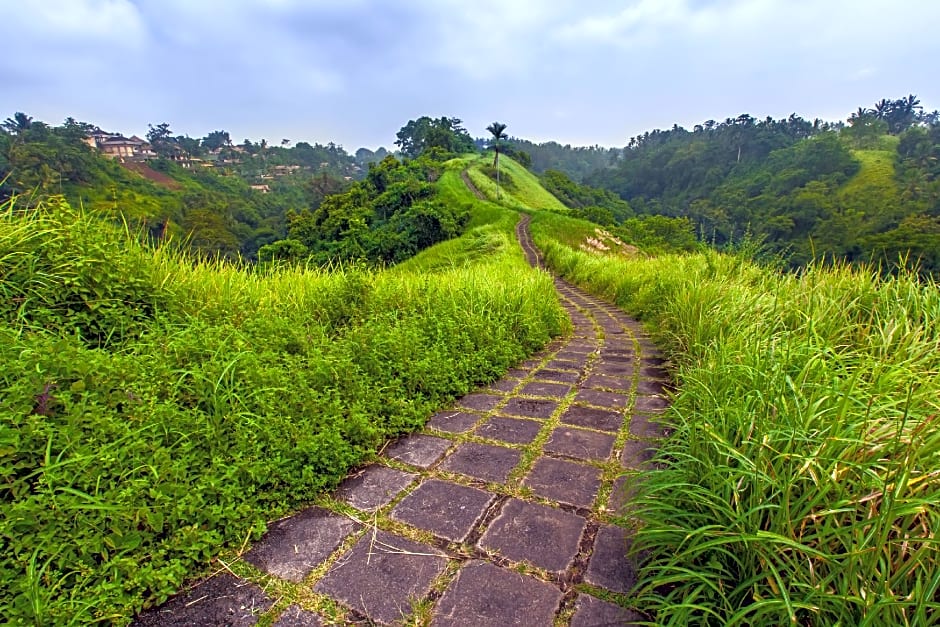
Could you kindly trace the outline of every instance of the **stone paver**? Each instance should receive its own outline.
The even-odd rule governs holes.
[[[314,587],[315,591],[328,595],[381,624],[392,624],[411,614],[414,604],[428,595],[432,581],[444,570],[447,560],[443,553],[432,547],[383,531],[365,533],[349,553],[341,558]]]
[[[545,364],[545,367],[549,369],[565,371],[571,371],[579,374],[584,367],[587,360],[572,361],[568,360],[554,359]]]
[[[630,536],[625,528],[645,476],[654,469],[652,452],[669,429],[667,409],[672,390],[663,355],[646,336],[642,326],[614,307],[556,278],[552,279],[574,328],[570,336],[556,339],[495,382],[482,387],[429,418],[425,431],[390,442],[377,462],[355,472],[318,506],[269,525],[269,532],[243,556],[265,575],[256,579],[264,588],[228,573],[218,575],[137,618],[139,625],[252,625],[259,621],[283,627],[330,624],[533,625],[625,625],[648,619],[609,601],[629,603],[637,568],[628,552]],[[542,267],[523,219],[515,230],[530,263]],[[312,591],[336,602],[329,619],[308,610]],[[595,596],[574,591],[583,582]],[[289,605],[274,601],[285,597],[301,604]]]
[[[638,438],[645,438],[650,439],[663,438],[666,434],[666,428],[660,421],[660,417],[643,414],[635,414],[632,418],[630,424],[630,433]]]
[[[562,425],[553,431],[549,440],[544,446],[544,450],[548,452],[586,460],[603,460],[608,458],[613,448],[615,436],[611,434],[599,433]]]
[[[643,378],[639,380],[637,387],[637,394],[663,394],[669,390],[669,386],[668,382],[660,379]]]
[[[481,416],[477,414],[453,410],[439,412],[431,417],[428,422],[428,426],[439,431],[453,433],[463,433],[468,431],[472,428],[474,424],[480,420]]]
[[[489,439],[502,441],[513,444],[528,444],[536,438],[543,425],[538,421],[496,416],[492,418],[478,428],[475,432],[478,436]]]
[[[534,566],[553,572],[563,572],[570,566],[577,552],[582,533],[587,521],[580,516],[559,509],[511,498],[505,504],[500,514],[491,524],[478,543],[481,548],[491,550],[513,561],[524,561]]]
[[[139,615],[134,624],[142,627],[180,625],[223,625],[235,627],[245,627],[255,625],[260,615],[270,609],[274,602],[255,585],[235,577],[228,573],[221,573],[199,584],[184,594],[178,595],[162,606]]]
[[[533,396],[542,396],[546,397],[559,398],[563,397],[571,391],[572,386],[568,384],[540,382],[532,382],[524,386],[521,391],[522,394]]]
[[[312,507],[293,516],[273,523],[264,538],[245,554],[244,559],[264,572],[292,582],[301,582],[309,572],[324,560],[359,526],[348,518],[333,514],[320,508]]]
[[[595,373],[607,376],[633,377],[634,369],[632,364],[609,361],[604,361],[602,360],[595,364],[593,370]]]
[[[422,483],[399,503],[391,512],[391,518],[431,532],[438,536],[454,542],[462,542],[483,515],[495,498],[494,494],[474,488],[434,479],[429,479]]]
[[[458,406],[468,409],[480,411],[488,411],[493,409],[503,400],[502,396],[494,394],[478,393],[474,393],[463,397],[458,402]]]
[[[388,504],[405,488],[410,485],[417,475],[384,466],[374,464],[346,478],[340,485],[337,491],[337,497],[353,507],[365,511],[374,511]]]
[[[471,442],[467,442],[461,445],[441,463],[439,468],[486,481],[497,482],[504,482],[513,468],[517,465],[521,458],[521,453],[516,450],[498,446],[487,445]]]
[[[421,468],[428,468],[439,460],[452,444],[451,440],[418,434],[399,439],[384,450],[384,455],[388,458]]]
[[[636,492],[635,486],[638,480],[637,474],[625,474],[620,476],[613,482],[608,504],[608,510],[615,515],[621,516],[625,516],[630,513],[629,504],[634,497]]]
[[[495,566],[487,562],[473,561],[463,567],[440,599],[431,625],[442,627],[461,627],[469,625],[476,627],[528,626],[550,625],[563,595],[558,588],[540,580]]]
[[[590,584],[616,592],[627,593],[636,582],[636,569],[632,562],[627,556],[630,544],[628,530],[612,525],[601,525],[595,538],[594,547],[585,575],[585,581]]]
[[[623,416],[617,411],[598,409],[574,405],[565,411],[561,418],[562,423],[586,427],[599,430],[614,432],[619,430],[623,422]]]
[[[629,627],[644,619],[641,615],[635,612],[585,594],[579,594],[576,601],[575,612],[569,627]]]
[[[509,393],[513,391],[519,385],[519,381],[511,379],[502,379],[487,386],[487,389],[500,392]]]
[[[640,440],[628,440],[624,445],[621,454],[621,464],[624,468],[637,471],[647,469],[654,453],[654,445],[648,441]]]
[[[500,410],[502,414],[527,417],[540,418],[547,418],[551,416],[559,404],[557,401],[550,400],[519,398],[511,398],[505,407]]]
[[[546,369],[535,371],[534,377],[538,380],[542,380],[573,384],[577,382],[579,378],[579,373],[570,371],[565,371]]]
[[[608,376],[599,374],[591,374],[586,378],[584,383],[585,387],[611,390],[619,392],[629,392],[632,385],[632,378]]]
[[[627,394],[590,389],[586,389],[578,392],[575,398],[576,402],[588,404],[601,407],[616,408],[625,408],[629,400]]]
[[[562,503],[578,507],[589,508],[592,504],[600,485],[600,469],[564,460],[543,457],[537,460],[533,468],[524,481],[524,485],[532,489],[535,494]]]

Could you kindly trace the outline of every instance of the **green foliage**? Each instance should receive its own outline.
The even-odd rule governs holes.
[[[437,191],[433,182],[439,178],[445,167],[438,159],[441,155],[431,149],[418,159],[401,161],[389,156],[378,164],[370,164],[367,177],[344,192],[327,196],[316,210],[289,215],[288,238],[305,246],[310,260],[320,264],[337,261],[362,260],[391,264],[399,262],[436,243],[459,235],[470,216],[466,204],[444,203],[435,198]],[[300,247],[282,245],[277,248],[266,248],[265,253],[283,259],[299,253]]]
[[[751,237],[762,240],[770,253],[786,259],[794,269],[816,260],[877,264],[886,271],[904,266],[917,268],[921,273],[938,273],[933,251],[939,243],[929,227],[922,237],[911,237],[910,224],[940,215],[940,185],[937,180],[938,113],[924,114],[915,95],[896,100],[882,100],[872,109],[861,108],[850,117],[848,127],[807,121],[792,114],[788,119],[757,121],[747,114],[721,123],[707,121],[690,132],[677,126],[667,131],[658,130],[633,138],[614,167],[603,167],[587,178],[589,183],[616,192],[640,215],[661,215],[690,218],[699,239],[722,248]],[[605,212],[593,211],[581,215],[603,223],[610,219]],[[561,197],[572,195],[564,185],[552,190]]]
[[[532,229],[550,264],[570,279],[644,319],[673,363],[678,390],[666,419],[674,434],[660,443],[655,468],[646,474],[630,514],[638,520],[634,549],[646,558],[634,594],[659,625],[777,625],[784,624],[934,625],[940,615],[940,550],[940,485],[935,478],[940,459],[938,357],[940,294],[936,284],[911,275],[883,278],[877,272],[814,265],[797,274],[780,274],[736,257],[715,253],[628,260],[599,259],[552,242],[546,228],[549,215],[535,214]]]
[[[261,535],[266,524],[330,488],[389,437],[415,429],[434,411],[475,386],[490,382],[562,330],[565,318],[548,275],[529,269],[516,246],[501,246],[467,266],[440,268],[433,276],[419,272],[378,273],[351,266],[329,272],[291,267],[248,269],[215,261],[199,261],[164,248],[151,251],[94,218],[59,203],[23,211],[4,206],[0,227],[0,457],[0,613],[9,623],[54,624],[126,623],[138,609],[164,601],[188,577],[207,571],[211,557]],[[125,325],[104,342],[88,342],[88,329],[102,329]],[[89,309],[88,302],[102,288],[108,304]],[[505,238],[509,224],[504,220],[485,237]]]
[[[80,340],[91,346],[109,345],[140,334],[166,300],[168,293],[148,272],[145,252],[126,235],[102,221],[92,219],[73,209],[61,198],[52,198],[50,202],[33,209],[16,211],[12,203],[6,203],[0,216],[0,276],[3,282],[0,301],[0,316],[4,320],[42,329],[67,329]]]
[[[574,214],[585,219],[604,225],[611,225],[622,222],[628,218],[633,217],[634,213],[628,202],[621,199],[610,191],[599,189],[576,183],[563,173],[555,170],[548,170],[541,176],[543,187],[570,208],[576,210]]]
[[[575,181],[582,182],[586,176],[596,171],[608,168],[617,160],[621,151],[614,148],[603,148],[599,146],[575,147],[554,142],[534,143],[530,141],[517,138],[510,138],[504,148],[505,154],[511,157],[527,168],[538,174],[543,174],[550,170],[560,171]]]
[[[452,156],[476,151],[471,137],[463,126],[461,119],[442,117],[436,120],[425,115],[415,120],[411,120],[397,132],[395,144],[399,147],[403,156],[410,159],[415,159],[431,148],[437,148],[447,155]]]
[[[512,189],[508,189],[498,200],[501,205],[522,211],[549,210],[568,213],[568,208],[542,186],[537,177],[513,160],[504,155],[500,161],[500,176],[507,176],[512,182]],[[484,155],[471,162],[468,172],[468,176],[475,186],[491,201],[497,201],[496,186],[495,179],[483,172],[492,166],[492,162]]]

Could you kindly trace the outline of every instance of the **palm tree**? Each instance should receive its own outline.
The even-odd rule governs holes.
[[[494,166],[496,168],[497,180],[497,200],[500,196],[500,187],[498,162],[499,150],[499,140],[508,138],[505,132],[507,125],[499,122],[494,122],[485,129],[493,135],[493,145],[495,153]]]
[[[8,118],[2,123],[2,127],[12,134],[18,134],[31,128],[33,120],[33,118],[21,112],[16,112],[12,118]]]

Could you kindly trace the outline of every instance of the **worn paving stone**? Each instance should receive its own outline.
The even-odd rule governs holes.
[[[449,410],[449,411],[439,412],[431,417],[428,421],[427,425],[435,430],[451,433],[463,433],[469,431],[473,426],[481,417],[480,415],[466,412]]]
[[[467,442],[462,444],[441,463],[440,468],[468,476],[491,482],[505,482],[509,474],[522,458],[519,451],[503,447]]]
[[[515,368],[512,369],[508,370],[504,376],[509,378],[522,379],[529,375],[529,369]]]
[[[584,385],[585,388],[604,389],[612,390],[618,392],[628,393],[632,387],[632,377],[619,377],[596,374],[592,374],[585,378]]]
[[[570,623],[570,627],[631,627],[644,620],[643,616],[636,612],[585,594],[578,594],[575,606],[575,611]]]
[[[416,434],[403,437],[384,449],[383,456],[420,468],[428,468],[438,461],[450,447],[452,442],[446,439],[420,434]]]
[[[278,620],[274,623],[274,627],[319,627],[323,624],[320,617],[316,614],[302,609],[296,605],[291,605],[286,611],[281,614]]]
[[[641,475],[631,473],[622,475],[616,478],[613,484],[608,503],[608,510],[616,515],[625,516],[630,513],[630,504],[636,493],[636,486],[641,479]]]
[[[650,462],[654,456],[656,445],[647,440],[629,440],[625,443],[621,453],[621,464],[624,468],[638,471],[643,470],[647,470],[651,468]]]
[[[599,360],[593,367],[593,373],[609,376],[632,377],[634,372],[634,366],[630,363],[613,362],[604,360]]]
[[[558,352],[554,357],[556,359],[566,360],[580,362],[585,362],[588,356],[596,350],[596,346],[592,344],[570,344],[563,350]]]
[[[563,595],[558,588],[535,578],[501,568],[487,562],[472,561],[463,566],[438,603],[431,625],[438,627],[493,627],[551,625]]]
[[[542,427],[542,423],[537,421],[496,416],[491,419],[476,429],[476,434],[482,437],[514,444],[527,444],[533,441],[537,436]]]
[[[548,441],[543,448],[548,452],[586,460],[605,460],[610,456],[615,439],[615,435],[587,431],[571,427],[559,426],[552,433]]]
[[[223,573],[206,580],[184,594],[178,595],[160,607],[143,613],[135,620],[134,625],[145,627],[180,625],[224,625],[234,627],[252,626],[256,624],[259,615],[270,609],[274,602],[255,585],[235,577],[228,573]]]
[[[568,424],[581,426],[604,431],[618,431],[623,422],[623,416],[617,411],[597,409],[575,405],[573,405],[564,412],[561,417],[561,422]]]
[[[638,381],[637,388],[638,394],[647,395],[658,395],[665,394],[670,388],[669,384],[667,381],[660,379],[654,379],[642,378]]]
[[[631,418],[630,427],[630,431],[633,436],[640,438],[656,439],[665,437],[668,433],[667,427],[656,418],[658,417],[642,414],[636,414]]]
[[[545,369],[534,372],[534,378],[538,380],[545,380],[549,381],[573,384],[577,382],[580,376],[578,372],[562,371]]]
[[[489,411],[495,408],[504,398],[500,395],[480,393],[473,393],[465,396],[458,400],[458,405],[464,408],[479,411]]]
[[[325,559],[357,528],[357,524],[345,517],[336,515],[318,507],[311,507],[293,516],[273,523],[264,537],[245,554],[245,560],[268,574],[293,582],[301,582],[309,572]]]
[[[668,371],[662,367],[658,366],[644,365],[640,368],[640,373],[642,377],[653,379],[668,379]]]
[[[619,354],[612,351],[602,353],[598,363],[625,364],[633,364],[635,361],[635,357],[631,354]]]
[[[629,398],[626,394],[590,389],[584,389],[579,391],[574,401],[602,407],[617,408],[623,408],[627,405]]]
[[[538,418],[549,418],[559,405],[558,401],[541,399],[511,398],[506,405],[499,412],[509,415]]]
[[[584,362],[577,362],[557,359],[553,359],[545,364],[544,367],[555,370],[573,371],[580,373],[584,366]]]
[[[521,393],[526,395],[551,397],[556,398],[562,398],[571,391],[572,386],[567,384],[539,382],[532,382],[527,384],[522,388]]]
[[[377,464],[373,464],[354,474],[347,477],[340,485],[337,491],[336,496],[354,508],[365,511],[374,511],[389,503],[418,476],[413,473],[409,473]]]
[[[496,496],[488,492],[436,479],[428,479],[402,500],[391,512],[391,518],[432,532],[436,535],[454,542],[462,542],[483,515]]]
[[[639,413],[654,414],[662,413],[668,408],[669,404],[668,400],[664,396],[656,395],[647,395],[643,396],[638,396],[635,401],[634,410]]]
[[[519,384],[519,380],[509,379],[501,379],[501,380],[494,382],[487,387],[488,390],[504,393],[509,393],[515,390],[515,389]]]
[[[481,548],[496,551],[502,556],[514,561],[524,561],[532,565],[552,572],[561,573],[569,567],[577,553],[580,539],[587,521],[580,516],[555,508],[510,498],[504,505],[500,514],[490,525],[477,543]]]
[[[601,358],[620,358],[628,360],[634,360],[636,356],[636,352],[632,348],[624,347],[617,348],[617,347],[608,346],[602,349],[600,353]]]
[[[613,525],[601,525],[595,538],[594,547],[585,574],[585,581],[589,584],[624,594],[630,591],[636,581],[636,570],[634,565],[627,555],[631,541],[627,530]]]
[[[427,596],[432,582],[444,569],[447,561],[446,557],[436,549],[384,531],[377,530],[363,535],[350,552],[337,561],[327,573],[314,587],[314,591],[328,595],[380,624],[391,624],[411,614],[414,603]]]
[[[600,469],[569,461],[543,457],[536,461],[531,471],[524,481],[524,485],[530,487],[535,494],[561,503],[584,508],[590,508],[600,486]]]

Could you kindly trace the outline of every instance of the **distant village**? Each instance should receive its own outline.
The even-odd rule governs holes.
[[[228,145],[208,150],[200,157],[189,154],[178,144],[168,144],[161,154],[157,153],[149,142],[135,135],[129,137],[95,128],[85,137],[85,142],[104,156],[118,161],[123,164],[144,163],[161,157],[170,160],[187,169],[200,168],[211,168],[240,165],[251,156],[243,145]],[[256,176],[257,182],[250,185],[252,189],[265,193],[271,191],[267,181],[296,173],[302,170],[314,171],[312,167],[295,164],[278,164],[265,166]],[[363,169],[357,164],[350,164],[348,168],[351,174],[342,177],[346,180],[352,180],[355,174]],[[330,162],[325,161],[320,163],[320,170],[330,167]]]

